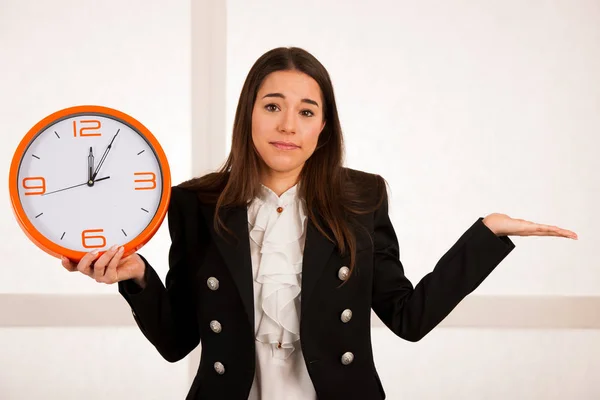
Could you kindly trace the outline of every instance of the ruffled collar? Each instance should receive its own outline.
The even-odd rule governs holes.
[[[270,188],[260,183],[260,188],[259,193],[256,198],[260,202],[268,204],[275,207],[284,207],[288,205],[296,202],[299,200],[298,191],[298,184],[294,185],[279,196]]]
[[[307,217],[304,200],[299,198],[296,185],[289,189],[280,196],[262,184],[260,193],[248,206],[248,221],[250,225],[250,238],[254,246],[259,246],[260,260],[253,260],[257,265],[256,282],[262,285],[257,299],[263,312],[257,316],[256,341],[272,344],[273,358],[285,359],[291,355],[299,342],[299,327],[302,260]]]

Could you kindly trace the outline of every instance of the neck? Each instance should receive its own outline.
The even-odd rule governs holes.
[[[262,184],[270,189],[279,196],[280,196],[290,188],[294,186],[298,181],[300,173],[301,167],[296,170],[282,172],[278,171],[270,170],[263,172],[261,179]]]

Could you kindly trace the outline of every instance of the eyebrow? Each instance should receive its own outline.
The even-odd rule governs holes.
[[[279,93],[269,93],[263,97],[263,99],[269,97],[276,97],[280,98],[285,99],[285,97],[283,94]],[[317,102],[313,100],[308,98],[305,98],[300,101],[302,102],[314,105],[318,107],[319,107],[318,103]]]

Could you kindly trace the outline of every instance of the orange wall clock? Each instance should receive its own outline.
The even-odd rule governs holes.
[[[158,141],[146,127],[127,114],[108,107],[85,105],[62,109],[46,117],[33,126],[21,141],[13,156],[9,176],[9,189],[12,207],[18,223],[30,240],[47,253],[56,257],[65,256],[77,262],[89,251],[99,249],[102,253],[115,244],[124,246],[124,256],[137,251],[153,237],[165,218],[171,194],[171,181],[168,161]]]

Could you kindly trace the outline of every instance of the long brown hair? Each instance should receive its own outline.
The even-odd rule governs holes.
[[[374,175],[359,174],[358,180],[349,176],[349,170],[343,167],[344,151],[342,130],[340,125],[333,88],[329,74],[322,64],[312,55],[303,49],[294,47],[279,47],[271,50],[262,55],[251,68],[241,91],[234,120],[231,150],[224,164],[218,171],[182,183],[178,186],[196,191],[201,202],[216,205],[213,223],[217,232],[222,229],[231,233],[224,224],[219,211],[232,207],[246,206],[260,191],[260,157],[253,144],[251,132],[253,110],[259,88],[266,77],[273,72],[291,70],[299,71],[313,78],[319,85],[323,98],[323,117],[326,124],[319,137],[316,149],[304,165],[299,178],[298,195],[306,200],[308,216],[319,232],[336,244],[341,254],[350,254],[350,271],[354,269],[356,249],[356,237],[351,227],[354,223],[353,215],[368,213],[381,205],[386,189],[386,182],[379,176],[366,183],[363,178]]]

